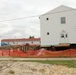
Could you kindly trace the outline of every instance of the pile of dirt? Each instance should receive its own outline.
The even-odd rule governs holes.
[[[69,68],[65,66],[57,65],[51,65],[47,64],[37,63],[33,62],[35,63],[31,62],[0,62],[0,75],[76,75],[76,68]]]

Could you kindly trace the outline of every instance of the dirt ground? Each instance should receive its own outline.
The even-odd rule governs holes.
[[[34,62],[20,62],[6,61],[0,61],[0,75],[76,75],[76,68],[69,68],[65,66],[59,65],[53,65],[45,64]]]

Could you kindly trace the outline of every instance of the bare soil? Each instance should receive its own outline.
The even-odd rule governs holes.
[[[56,65],[44,64],[36,62],[21,62],[17,61],[19,62],[7,61],[0,61],[0,75],[76,75],[76,68],[69,68],[65,66],[60,65]]]

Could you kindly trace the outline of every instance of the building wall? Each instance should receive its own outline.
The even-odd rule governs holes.
[[[36,41],[11,41],[13,42],[9,41],[5,42],[6,41],[2,42],[0,42],[8,45],[23,45],[27,43],[33,45],[33,44],[37,44],[40,45],[40,40]]]
[[[41,15],[40,18],[41,34],[41,44],[42,46],[53,45],[58,45],[59,43],[63,43],[64,42],[65,43],[76,43],[76,10],[70,10],[72,11],[68,11],[59,13],[49,14]],[[67,32],[68,36],[68,38],[64,39],[61,38],[61,33],[63,30]],[[65,17],[66,19],[66,24],[61,24],[60,18],[62,17]],[[49,18],[49,20],[46,20],[46,18]],[[49,35],[47,35],[47,32],[49,32]],[[63,42],[61,41],[63,40]]]
[[[40,41],[24,41],[20,42],[16,42],[19,44],[27,44],[25,43],[34,44],[40,44]]]

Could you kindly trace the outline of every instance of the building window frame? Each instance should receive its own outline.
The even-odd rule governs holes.
[[[68,36],[68,34],[65,34],[66,39]]]
[[[61,24],[66,24],[66,17],[62,17],[60,18]]]
[[[65,37],[64,34],[61,34],[61,38],[64,38]]]

